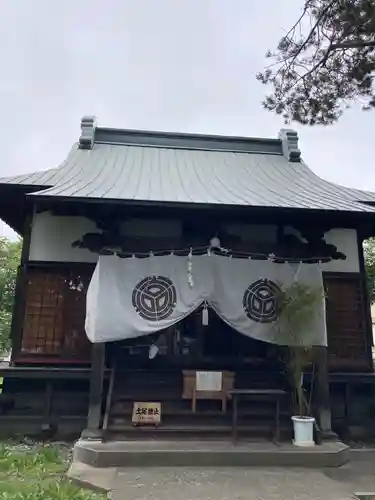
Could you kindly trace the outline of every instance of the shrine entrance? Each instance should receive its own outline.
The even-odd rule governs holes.
[[[270,260],[256,261],[213,254],[208,249],[207,254],[193,256],[192,252],[185,258],[172,254],[142,259],[106,257],[100,259],[93,275],[87,295],[86,333],[92,342],[107,345],[110,374],[103,427],[104,431],[117,432],[123,436],[146,429],[161,433],[176,432],[185,434],[230,434],[235,426],[242,432],[257,435],[273,435],[276,415],[278,437],[281,429],[280,419],[283,415],[287,431],[291,431],[291,407],[280,408],[279,396],[290,395],[280,361],[283,348],[277,336],[278,296],[282,286],[291,286],[295,281],[322,288],[322,274],[317,266],[281,265]],[[323,293],[320,309],[306,335],[311,346],[325,342],[325,327]],[[145,426],[133,416],[146,416],[156,408],[158,412],[157,428],[148,425],[152,420]],[[285,398],[285,404],[290,403],[290,398]]]
[[[109,344],[108,349],[111,357],[120,357],[129,368],[166,369],[213,369],[230,370],[279,369],[280,347],[272,344],[248,337],[238,332],[225,323],[211,308],[207,307],[206,312],[203,305],[185,319],[169,328],[145,337]]]
[[[104,430],[119,437],[138,435],[141,431],[154,432],[159,436],[175,432],[181,433],[185,436],[192,435],[216,436],[222,434],[230,437],[232,426],[232,398],[229,391],[242,388],[265,389],[286,387],[280,360],[280,347],[248,337],[232,329],[210,308],[205,313],[203,305],[182,321],[165,330],[142,338],[107,344],[108,357],[107,361],[112,371],[112,381],[110,381],[104,420]],[[242,402],[239,408],[239,427],[242,433],[272,437],[275,419],[275,401],[271,397]],[[148,407],[151,402],[161,406],[161,416],[157,426],[135,427],[132,420],[134,405],[142,402]],[[284,410],[287,433],[291,431],[289,409]]]

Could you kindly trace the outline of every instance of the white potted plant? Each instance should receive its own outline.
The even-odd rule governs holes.
[[[287,361],[286,369],[293,388],[293,394],[295,414],[291,418],[293,423],[294,435],[293,443],[297,446],[312,446],[315,444],[314,439],[314,432],[315,418],[310,415],[310,406],[305,395],[305,390],[303,386],[303,374],[309,364],[311,349],[302,347],[293,346],[288,348]]]
[[[324,298],[321,288],[315,288],[294,281],[289,287],[281,289],[280,296],[278,301],[279,309],[278,332],[282,339],[282,343],[287,346],[283,359],[290,384],[293,390],[294,414],[291,418],[293,422],[294,434],[293,443],[297,446],[314,446],[314,433],[315,419],[310,414],[310,405],[306,398],[303,383],[303,375],[310,363],[313,351],[312,346],[308,345],[308,341],[304,333],[311,330],[317,309]]]

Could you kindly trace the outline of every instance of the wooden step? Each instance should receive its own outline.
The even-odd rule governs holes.
[[[161,400],[169,401],[169,405],[174,401],[190,401],[182,399],[182,392],[179,388],[158,390],[147,388],[140,388],[137,390],[130,390],[129,388],[126,390],[113,390],[112,401],[117,402],[121,401],[125,402],[142,401],[163,401]],[[250,399],[240,401],[239,405],[243,406],[248,404],[267,405],[275,405],[275,401],[269,397],[261,396],[255,397],[255,396]],[[291,401],[290,397],[286,396],[282,404],[287,404]],[[199,401],[206,401],[203,399],[199,399]]]
[[[120,367],[116,367],[116,383],[128,385],[142,385],[146,383],[154,384],[161,383],[182,385],[183,381],[183,377],[182,370],[174,371],[148,370],[122,371]],[[273,386],[277,387],[284,386],[286,383],[285,377],[281,374],[271,374],[259,372],[248,372],[236,372],[235,380],[237,388],[260,387],[268,387]]]
[[[121,401],[126,402],[136,402],[134,401],[143,402],[170,402],[175,401],[181,398],[181,391],[163,391],[153,392],[148,390],[146,391],[136,391],[132,393],[130,392],[125,395],[122,393],[113,393],[112,398],[112,403],[114,404]]]
[[[179,412],[167,413],[162,412],[162,417],[163,421],[168,420],[199,422],[200,421],[209,421],[218,422],[221,420],[228,421],[232,421],[232,412],[210,411],[202,412],[183,411]],[[257,412],[242,412],[238,414],[238,419],[254,420],[263,421],[263,420],[270,421],[274,420],[276,414],[272,413],[266,414],[261,414]],[[116,418],[120,419],[125,418],[131,420],[132,416],[132,412],[128,412],[124,413],[111,413],[109,418],[114,419]],[[280,419],[287,419],[291,418],[291,412],[282,411],[284,412],[280,412]]]
[[[213,425],[181,425],[175,424],[161,425],[157,427],[151,426],[134,427],[131,423],[125,423],[121,425],[118,424],[110,426],[107,431],[109,435],[117,434],[136,438],[140,435],[147,435],[148,437],[164,435],[182,435],[201,436],[203,439],[205,436],[230,435],[232,431],[231,424],[211,426]],[[271,421],[270,423],[263,423],[241,424],[237,426],[238,433],[245,436],[269,437],[273,435],[274,431],[274,425]],[[280,432],[282,436],[291,435],[292,431],[292,426],[291,422],[280,422]]]
[[[208,405],[200,404],[204,401],[197,401],[197,411],[193,412],[191,408],[191,401],[181,401],[182,404],[170,402],[163,403],[162,408],[162,416],[187,416],[196,419],[207,417],[222,417],[223,413],[220,406],[222,402],[218,401],[213,402],[214,404]],[[273,417],[275,413],[275,405],[255,405],[239,406],[239,415],[255,416],[256,417]],[[133,410],[133,402],[123,401],[117,401],[112,407],[110,412],[111,416],[131,415]],[[291,408],[282,406],[280,409],[280,415],[291,415]],[[230,404],[228,413],[226,414],[231,416]]]
[[[168,416],[162,416],[161,427],[169,428],[170,427],[175,428],[198,429],[202,428],[207,429],[212,429],[213,432],[224,428],[231,427],[232,423],[232,416],[229,414],[225,414],[221,416],[202,416],[202,415],[192,418],[192,415]],[[238,419],[238,425],[241,426],[259,427],[266,426],[267,428],[275,426],[275,420],[273,416],[272,417],[259,419],[259,417],[251,418],[252,417],[242,415]],[[124,429],[129,426],[132,426],[132,415],[124,415],[120,417],[110,417],[108,421],[108,429]],[[291,427],[292,423],[289,415],[282,415],[280,418],[280,425],[284,425]]]
[[[228,404],[229,408],[226,414],[221,413],[221,403],[218,399],[209,401],[198,399],[197,404],[197,413],[191,411],[192,400],[182,400],[183,382],[182,370],[137,370],[133,371],[127,370],[120,364],[112,374],[106,405],[103,428],[123,432],[133,429],[131,421],[134,402],[162,402],[162,429],[173,429],[161,432],[173,432],[177,429],[186,429],[186,431],[202,429],[198,432],[226,432],[231,425],[232,414],[231,409],[231,400]],[[239,406],[239,425],[251,425],[251,427],[263,425],[268,429],[274,425],[275,402],[262,398],[257,398],[250,401],[240,401]],[[236,376],[236,387],[270,388],[280,386],[281,375],[244,372],[238,372]],[[282,403],[280,411],[280,419],[287,422],[290,427],[290,405]]]

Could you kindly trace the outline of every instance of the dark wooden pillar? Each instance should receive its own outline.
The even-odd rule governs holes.
[[[25,309],[25,305],[27,282],[27,265],[29,257],[33,214],[33,207],[28,204],[23,234],[23,239],[20,264],[18,268],[16,283],[15,294],[12,314],[11,333],[12,348],[11,353],[11,362],[13,363],[17,358],[21,352],[22,344],[23,328]]]
[[[87,427],[82,434],[82,438],[101,439],[102,437],[101,421],[102,411],[103,390],[106,344],[104,343],[93,344],[92,350],[90,384],[89,403],[87,423]]]
[[[315,364],[315,391],[317,407],[317,422],[321,432],[321,437],[324,439],[336,439],[337,435],[332,430],[331,413],[328,368],[328,356],[327,347],[322,346],[316,347]]]
[[[358,254],[360,271],[362,280],[361,281],[361,290],[363,297],[363,309],[364,325],[366,337],[366,351],[368,363],[373,371],[374,366],[372,350],[373,344],[372,318],[371,317],[371,302],[368,287],[367,274],[365,266],[363,246],[363,242],[365,238],[361,229],[357,229]]]
[[[13,363],[18,357],[21,351],[22,345],[23,327],[25,310],[25,306],[27,282],[27,269],[26,264],[19,266],[17,273],[15,293],[15,297],[13,307],[11,330],[11,344],[12,348],[11,355],[11,362]]]

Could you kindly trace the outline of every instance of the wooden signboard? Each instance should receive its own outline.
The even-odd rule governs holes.
[[[182,399],[192,399],[192,411],[196,412],[196,401],[199,399],[212,399],[221,400],[222,404],[222,411],[226,413],[227,405],[227,400],[231,397],[229,393],[233,388],[235,376],[233,372],[223,371],[183,370],[183,390]]]
[[[161,402],[136,402],[133,404],[133,408],[132,421],[133,425],[153,425],[158,426],[161,421]]]
[[[222,391],[222,384],[223,376],[222,372],[214,371],[196,371],[196,391],[205,391],[205,392],[209,391],[218,392]]]

